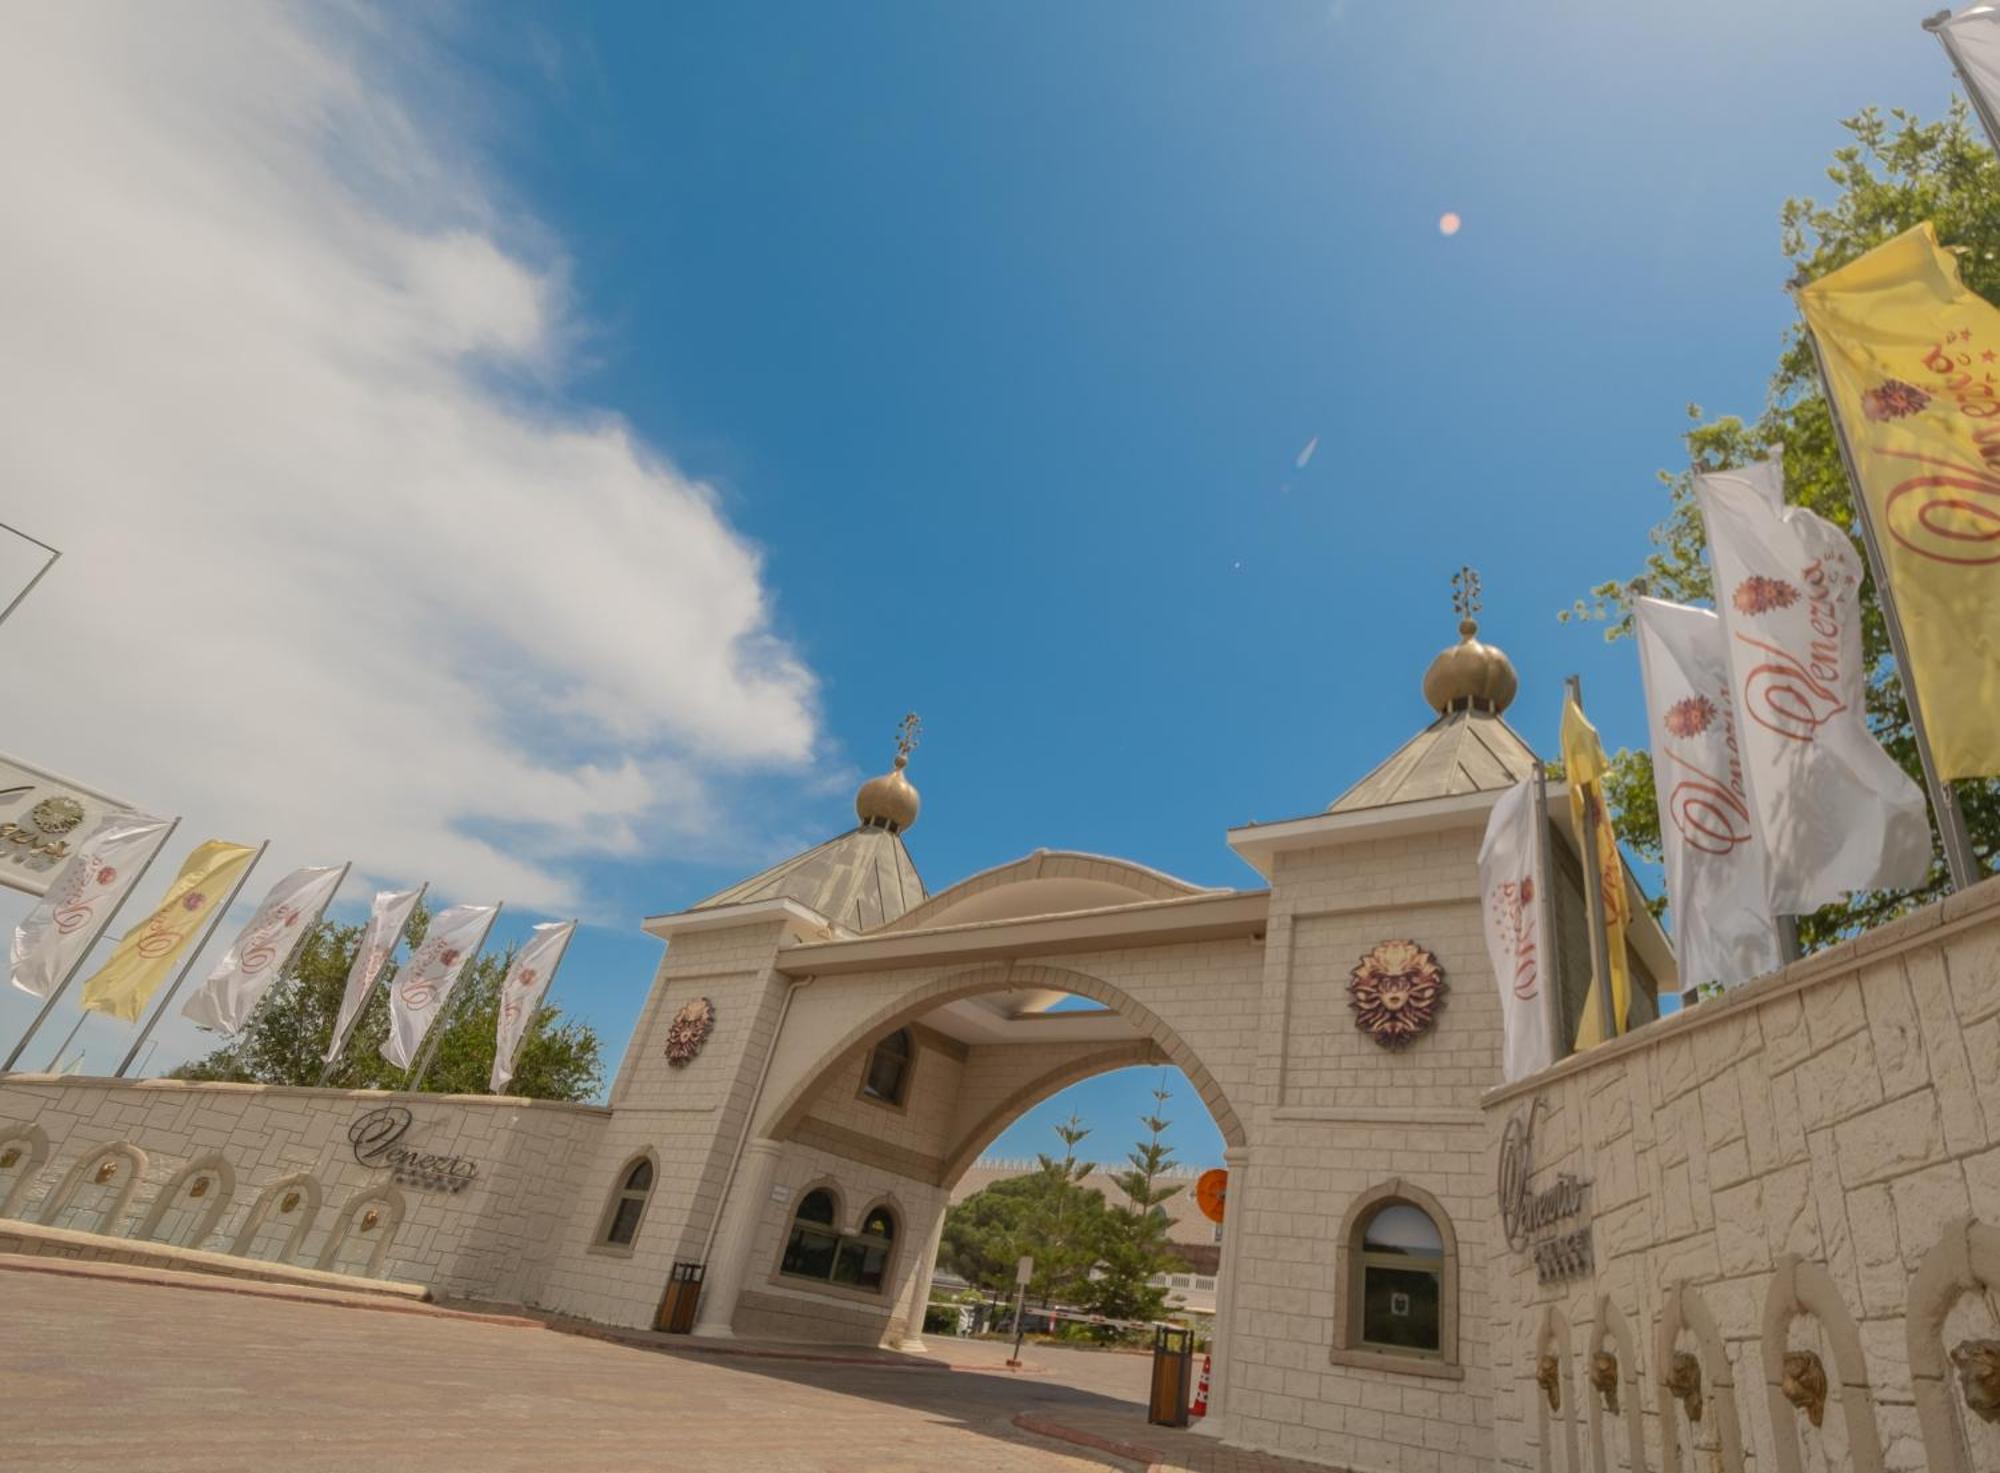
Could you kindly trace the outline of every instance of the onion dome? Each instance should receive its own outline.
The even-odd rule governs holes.
[[[891,772],[873,778],[862,784],[856,795],[855,806],[862,827],[883,829],[893,834],[908,830],[918,819],[921,803],[920,794],[905,774],[909,754],[917,745],[922,729],[916,713],[909,713],[899,727],[897,751]]]
[[[1501,649],[1477,640],[1478,626],[1472,615],[1477,609],[1479,590],[1477,574],[1463,568],[1454,580],[1454,602],[1460,615],[1460,642],[1441,652],[1430,665],[1423,679],[1423,697],[1441,715],[1468,710],[1499,716],[1513,700],[1518,688],[1518,678],[1512,663]]]

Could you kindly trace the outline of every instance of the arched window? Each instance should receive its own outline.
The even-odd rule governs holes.
[[[847,1233],[837,1230],[838,1206],[832,1190],[819,1187],[803,1196],[795,1212],[780,1266],[781,1274],[868,1292],[879,1292],[886,1281],[897,1229],[897,1218],[889,1206],[875,1206],[864,1215],[859,1233]]]
[[[655,1166],[650,1156],[642,1156],[627,1164],[604,1214],[597,1241],[599,1246],[628,1249],[634,1244],[655,1182]]]
[[[1425,1191],[1394,1180],[1361,1195],[1349,1207],[1338,1250],[1337,1291],[1341,1301],[1335,1322],[1334,1362],[1459,1377],[1457,1334],[1456,1245],[1451,1225],[1440,1204]]]
[[[881,1041],[870,1054],[863,1076],[861,1091],[864,1097],[894,1106],[901,1106],[905,1101],[914,1053],[914,1042],[910,1031],[906,1028],[897,1030]]]

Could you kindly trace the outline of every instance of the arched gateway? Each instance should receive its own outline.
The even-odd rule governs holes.
[[[1468,621],[1423,680],[1433,721],[1323,812],[1228,833],[1251,884],[1207,889],[1122,859],[1042,850],[929,895],[904,840],[921,807],[901,749],[893,770],[861,787],[856,827],[688,909],[644,923],[669,943],[605,1107],[504,1099],[16,1076],[1,1089],[0,1194],[21,1236],[86,1202],[98,1233],[161,1220],[191,1191],[189,1138],[223,1140],[209,1212],[186,1223],[185,1246],[425,1283],[442,1294],[531,1305],[615,1325],[650,1325],[697,1289],[695,1330],[708,1335],[915,1347],[949,1194],[982,1150],[1026,1108],[1069,1084],[1116,1067],[1169,1062],[1184,1072],[1222,1132],[1230,1178],[1220,1263],[1208,1431],[1357,1467],[1486,1468],[1495,1418],[1517,1415],[1519,1360],[1494,1353],[1489,1276],[1459,1256],[1490,1253],[1498,1240],[1487,1124],[1478,1102],[1500,1078],[1500,1005],[1483,944],[1476,855],[1489,810],[1538,760],[1503,719],[1516,677]],[[1587,976],[1579,864],[1553,803],[1560,968],[1572,1027]],[[1638,904],[1632,964],[1645,992],[1671,980],[1671,957]],[[370,1146],[388,1133],[434,1169],[409,1168]],[[114,1119],[131,1134],[121,1143],[76,1123]]]

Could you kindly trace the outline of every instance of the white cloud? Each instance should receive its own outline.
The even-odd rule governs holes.
[[[392,15],[180,2],[19,7],[0,51],[0,190],[9,223],[0,233],[0,477],[8,518],[65,549],[65,561],[0,634],[7,747],[232,837],[275,838],[267,883],[286,864],[349,858],[377,878],[431,879],[444,894],[567,912],[581,903],[574,865],[592,854],[631,853],[702,820],[715,774],[806,763],[816,740],[813,676],[773,629],[757,552],[730,528],[709,491],[679,474],[612,417],[543,409],[576,333],[558,253],[462,156],[450,112],[470,96]]]

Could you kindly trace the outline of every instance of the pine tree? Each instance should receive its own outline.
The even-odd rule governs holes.
[[[1180,1264],[1167,1242],[1168,1215],[1161,1205],[1184,1188],[1179,1184],[1160,1186],[1159,1179],[1177,1163],[1163,1137],[1171,1123],[1162,1114],[1170,1094],[1163,1081],[1152,1093],[1156,1109],[1140,1119],[1149,1134],[1128,1154],[1129,1167],[1112,1178],[1128,1201],[1124,1209],[1108,1214],[1097,1271],[1084,1290],[1087,1305],[1095,1312],[1116,1320],[1157,1320],[1165,1311],[1166,1289],[1150,1281]]]

